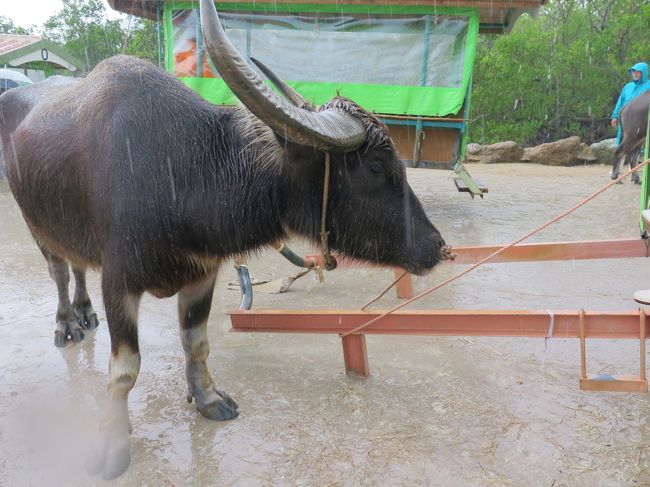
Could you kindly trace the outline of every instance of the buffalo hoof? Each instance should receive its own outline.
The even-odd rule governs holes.
[[[65,347],[66,339],[66,333],[62,331],[58,330],[56,330],[54,336],[54,345],[59,348],[61,348]]]
[[[94,310],[91,306],[82,307],[78,306],[73,306],[74,312],[77,319],[82,327],[87,330],[94,330],[99,326],[99,322],[96,314]]]
[[[86,470],[89,475],[96,475],[100,474],[104,480],[114,479],[122,474],[128,469],[131,460],[130,443],[128,435],[112,433],[103,433],[96,445],[91,452],[86,462]]]
[[[73,327],[75,328],[70,327],[69,330],[69,336],[71,340],[75,343],[77,343],[83,340],[84,339],[84,335],[83,330],[79,327]]]
[[[194,394],[198,410],[203,416],[209,419],[223,421],[232,419],[238,416],[238,405],[228,394],[223,391],[217,390],[212,386],[207,389]]]
[[[86,329],[91,330],[95,330],[99,325],[99,321],[97,317],[96,313],[93,313],[87,318],[86,323],[87,324]]]
[[[57,347],[61,348],[65,347],[67,341],[73,341],[74,343],[78,343],[84,339],[84,335],[83,328],[74,320],[70,322],[57,322],[57,327],[55,331],[54,344]]]

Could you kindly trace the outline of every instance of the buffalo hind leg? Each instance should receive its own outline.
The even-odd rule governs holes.
[[[637,150],[639,151],[634,151],[630,157],[629,164],[631,169],[635,168],[639,163],[639,158],[641,155],[641,150]],[[642,184],[641,176],[638,171],[631,174],[631,178],[632,182],[639,185]]]
[[[64,347],[67,340],[71,339],[74,343],[83,340],[84,336],[83,329],[78,320],[69,298],[69,284],[70,278],[68,264],[66,261],[55,255],[42,246],[39,246],[48,264],[49,274],[56,284],[58,293],[58,303],[56,317],[56,324],[54,342],[55,346],[60,347]]]
[[[624,153],[620,154],[617,150],[615,160],[611,174],[611,179],[616,180],[619,176],[622,169],[626,161],[626,154]],[[619,181],[618,184],[623,184],[622,181]]]
[[[133,387],[138,376],[140,365],[137,325],[137,317],[141,293],[135,294],[127,292],[121,279],[111,280],[106,278],[106,272],[102,280],[102,288],[111,342],[111,354],[109,365],[108,400],[100,426],[99,436],[85,467],[90,475],[101,474],[104,479],[112,479],[122,474],[129,466],[131,457],[129,436],[131,431],[128,409],[128,394]]]
[[[206,363],[209,352],[209,346],[207,338],[207,322],[210,311],[215,281],[215,275],[211,275],[198,282],[186,286],[180,290],[178,297],[178,307],[181,338],[186,360],[186,373],[188,388],[188,402],[195,400],[197,408],[204,417],[216,420],[230,420],[238,415],[238,405],[224,392],[217,389],[209,372]]]
[[[93,308],[86,286],[86,274],[84,269],[73,267],[73,274],[75,278],[75,293],[72,305],[75,315],[80,323],[85,329],[92,330],[96,329],[99,324],[96,313]]]

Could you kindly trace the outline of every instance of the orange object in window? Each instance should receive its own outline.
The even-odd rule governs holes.
[[[174,75],[180,77],[197,77],[197,50],[195,38],[185,42],[187,42],[189,49],[175,51],[174,56]],[[216,77],[209,66],[206,55],[203,55],[202,66],[202,77],[212,78]]]

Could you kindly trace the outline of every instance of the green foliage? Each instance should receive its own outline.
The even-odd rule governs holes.
[[[158,65],[158,41],[157,24],[153,21],[140,19],[133,17],[133,24],[127,29],[128,35],[125,53],[147,60]]]
[[[101,0],[64,0],[62,10],[47,21],[44,26],[44,35],[54,41],[61,43],[70,54],[85,62],[86,70],[91,70],[100,60],[122,52],[124,43],[124,33],[118,21],[110,21],[105,18],[105,9]]]
[[[586,143],[613,136],[614,132],[609,126],[610,116],[621,88],[630,79],[626,69],[637,61],[650,62],[650,2],[642,0],[552,0],[545,5],[537,18],[521,17],[509,35],[481,37],[477,53],[472,98],[473,103],[472,116],[475,121],[471,128],[470,140],[482,143],[489,143],[509,139],[525,144],[534,144],[578,134]]]
[[[0,15],[0,34],[10,34],[27,35],[33,33],[33,26],[26,28],[15,25],[13,21],[10,18]]]
[[[129,18],[128,21],[110,20],[106,18],[106,10],[101,0],[63,0],[63,9],[57,14],[51,17],[43,26],[44,35],[51,40],[60,44],[71,54],[84,62],[86,71],[90,71],[94,66],[104,59],[120,53],[126,53],[152,60],[157,60],[157,45],[155,23],[135,18]]]

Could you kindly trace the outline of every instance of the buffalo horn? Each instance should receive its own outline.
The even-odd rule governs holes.
[[[273,84],[287,100],[288,100],[295,106],[300,108],[313,109],[312,104],[279,77],[269,68],[259,60],[253,57],[249,58],[258,68]]]
[[[361,122],[350,114],[337,109],[330,109],[314,112],[296,107],[270,89],[240,55],[227,37],[220,22],[213,0],[200,0],[201,23],[207,49],[211,59],[225,83],[245,106],[276,133],[297,144],[314,147],[321,150],[346,152],[354,150],[361,146],[366,140],[366,131]]]

